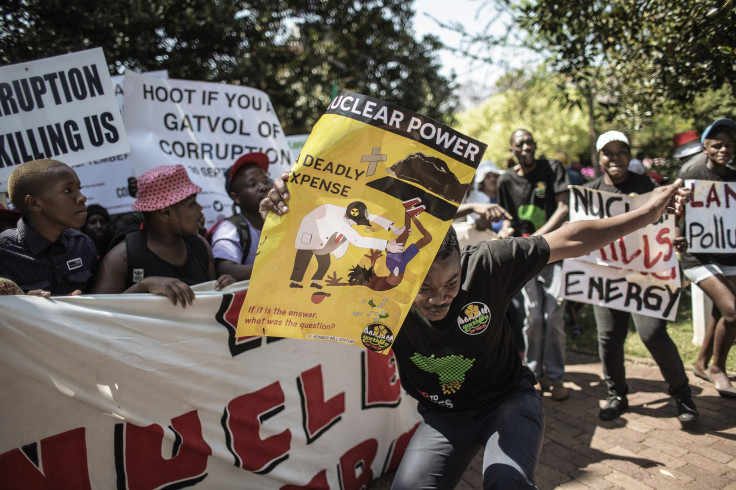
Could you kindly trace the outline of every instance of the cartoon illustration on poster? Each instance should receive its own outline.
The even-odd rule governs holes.
[[[377,99],[344,92],[334,99],[313,129],[289,175],[290,212],[283,216],[270,214],[265,224],[248,293],[238,321],[238,336],[262,335],[332,341],[361,346],[379,352],[388,352],[430,266],[483,155],[486,145],[428,118]]]

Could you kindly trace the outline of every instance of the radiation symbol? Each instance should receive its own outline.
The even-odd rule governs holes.
[[[350,213],[351,217],[356,218],[358,218],[360,213],[359,209],[358,208],[354,208],[350,210]]]

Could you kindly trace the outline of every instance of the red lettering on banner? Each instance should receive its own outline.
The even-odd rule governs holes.
[[[255,392],[234,398],[225,409],[223,420],[223,427],[225,428],[228,448],[235,458],[235,465],[246,470],[261,474],[269,473],[279,464],[288,458],[291,440],[291,431],[287,429],[264,439],[259,435],[263,429],[262,423],[284,410],[285,397],[279,382],[275,382]]]
[[[693,207],[703,207],[704,203],[701,201],[697,201],[695,198],[696,194],[695,193],[695,183],[691,182],[690,188],[691,194],[691,200],[689,204]]]
[[[38,489],[63,488],[70,488],[83,490],[91,488],[87,463],[87,454],[84,428],[78,428],[40,440],[40,458],[36,451],[38,446],[34,443],[21,449],[13,449],[0,455],[0,489],[16,490],[20,488],[32,490]]]
[[[622,260],[624,264],[628,264],[641,254],[641,250],[638,250],[631,255],[632,256],[627,256],[627,252],[625,242],[626,241],[622,238],[617,241],[620,245],[622,254]]]
[[[398,375],[395,356],[391,353],[387,355],[368,350],[362,352],[362,381],[363,385],[362,396],[362,408],[387,407],[393,407],[398,405],[400,401],[401,387]]]
[[[657,263],[662,256],[662,252],[658,253],[652,261],[650,255],[649,238],[647,235],[643,235],[642,238],[644,245],[644,255],[643,260],[645,268],[650,269]],[[659,243],[659,238],[662,234],[662,232],[667,232],[667,230],[663,228],[657,236],[657,240]]]
[[[667,251],[663,257],[663,261],[666,262],[671,258],[674,251],[674,247],[672,241],[668,236],[670,231],[668,228],[664,228],[659,231],[655,239],[658,244],[663,245],[667,245]]]
[[[383,471],[384,474],[397,469],[400,463],[405,451],[419,424],[417,423],[408,431],[398,437],[389,450],[387,457],[388,463]]]
[[[368,488],[369,485],[373,478],[371,467],[377,453],[378,443],[375,439],[369,439],[360,443],[349,450],[341,457],[338,467],[338,476],[340,483],[340,488],[346,490],[355,490]]]
[[[172,419],[170,430],[174,432],[174,443],[171,458],[162,457],[162,448],[164,440],[164,430],[158,423],[143,427],[128,423],[116,425],[116,456],[118,471],[118,483],[128,482],[124,488],[147,489],[161,488],[173,484],[190,486],[205,479],[208,458],[212,453],[210,446],[204,441],[201,424],[197,411],[192,411]],[[120,473],[120,455],[124,455],[122,463],[123,473]]]
[[[721,202],[716,189],[715,184],[712,184],[709,189],[705,204],[706,208],[710,207],[713,202],[716,206],[719,207],[721,206]]]
[[[323,470],[316,475],[306,486],[288,485],[280,486],[280,490],[329,490],[329,485],[328,483],[326,470]]]
[[[324,381],[320,365],[301,373],[297,381],[297,386],[300,394],[303,417],[303,425],[307,439],[307,444],[311,444],[331,427],[341,420],[341,416],[345,411],[345,393],[342,392],[328,400],[324,400]]]

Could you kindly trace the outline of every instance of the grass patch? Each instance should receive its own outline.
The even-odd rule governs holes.
[[[693,334],[693,327],[691,311],[691,298],[688,290],[681,296],[678,307],[678,313],[676,319],[668,324],[667,329],[670,336],[677,347],[685,368],[691,368],[699,352],[700,346],[692,344]],[[574,349],[598,355],[598,347],[596,325],[592,306],[587,304],[578,311],[578,323],[583,326],[583,335],[574,341],[571,337],[569,327],[567,331],[567,346]],[[649,352],[637,334],[633,322],[630,321],[628,334],[624,346],[625,356],[653,360]],[[736,372],[736,348],[732,347],[727,360],[726,367],[729,372]]]

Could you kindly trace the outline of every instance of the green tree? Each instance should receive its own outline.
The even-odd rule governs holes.
[[[578,88],[591,114],[591,128],[598,123],[615,122],[619,128],[635,131],[664,104],[673,103],[684,105],[691,103],[697,95],[711,89],[719,89],[726,83],[736,95],[736,38],[728,34],[736,23],[736,14],[732,0],[705,2],[698,0],[681,0],[675,3],[663,0],[595,0],[583,2],[548,0],[504,0],[516,13],[515,23],[530,34],[529,43],[550,52],[549,66]]]
[[[585,153],[588,147],[586,115],[580,108],[567,106],[559,95],[558,76],[549,73],[542,68],[531,74],[527,74],[522,71],[510,72],[497,83],[498,92],[480,105],[457,114],[457,129],[489,145],[484,157],[493,161],[504,169],[510,156],[510,134],[517,129],[524,128],[531,131],[538,145],[537,155],[545,154],[550,159],[559,151],[566,152],[571,160],[585,160]]]
[[[329,103],[333,86],[374,96],[438,119],[444,119],[455,108],[454,81],[439,74],[437,53],[442,45],[436,37],[429,36],[416,42],[411,27],[414,14],[411,4],[400,0],[312,0],[308,1],[286,0],[119,0],[114,2],[43,0],[6,0],[0,7],[0,64],[15,63],[96,47],[103,47],[111,72],[120,73],[127,69],[146,71],[166,69],[173,78],[244,84],[263,90],[269,95],[287,133],[308,132]]]

